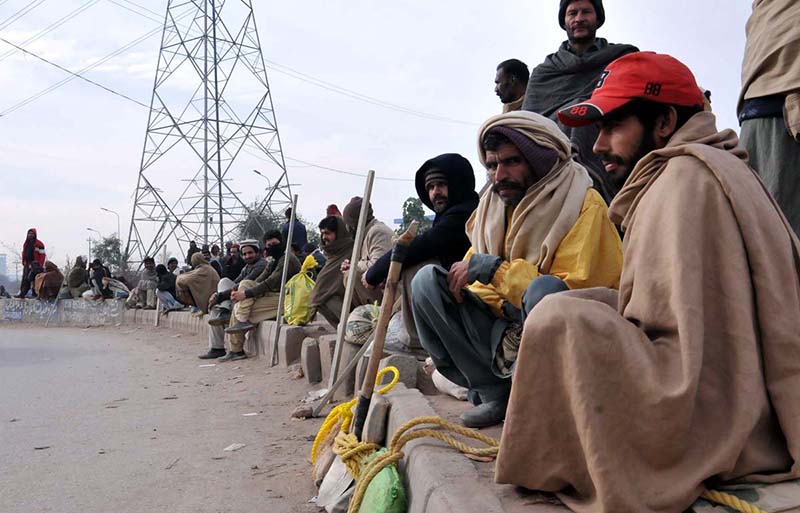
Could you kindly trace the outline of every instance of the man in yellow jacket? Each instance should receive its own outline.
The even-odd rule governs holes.
[[[622,260],[621,242],[615,227],[608,218],[606,203],[592,187],[592,181],[586,170],[572,159],[570,142],[553,121],[535,113],[520,111],[495,116],[486,121],[479,131],[479,152],[481,161],[487,169],[492,187],[485,191],[466,227],[472,246],[463,260],[453,265],[449,272],[438,266],[428,266],[419,271],[412,284],[414,313],[421,342],[442,374],[453,382],[469,388],[472,402],[478,406],[461,415],[462,422],[469,427],[485,427],[499,423],[504,417],[511,385],[511,377],[525,317],[545,295],[572,289],[594,287],[618,287]]]

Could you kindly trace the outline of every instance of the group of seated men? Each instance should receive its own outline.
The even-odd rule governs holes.
[[[558,19],[569,40],[531,75],[528,85],[511,87],[504,113],[487,119],[479,129],[478,157],[487,171],[488,184],[478,196],[472,167],[462,155],[444,154],[427,160],[414,175],[418,198],[436,214],[431,228],[412,240],[401,276],[401,309],[411,345],[428,353],[442,375],[468,389],[473,407],[460,416],[465,425],[479,428],[505,422],[496,468],[496,481],[554,493],[575,512],[684,511],[708,487],[731,481],[768,483],[800,478],[800,242],[778,204],[748,163],[748,155],[733,130],[718,130],[707,99],[691,71],[675,58],[597,39],[594,32],[606,19],[601,0],[562,0]],[[174,279],[175,300],[209,314],[209,351],[199,358],[243,359],[244,334],[264,319],[275,318],[284,262],[290,277],[300,270],[300,261],[279,230],[237,245],[242,261],[237,273],[215,268],[198,248],[188,257],[193,270]],[[340,212],[333,206],[319,224],[324,261],[308,304],[335,327],[340,322],[348,274],[357,273],[351,308],[381,300],[381,287],[388,275],[394,233],[356,196]],[[366,222],[359,262],[349,262],[361,210]],[[772,105],[743,94],[746,113],[763,112]],[[143,280],[162,285],[153,262],[145,262]],[[151,303],[150,285],[139,282],[136,302]],[[498,95],[508,77],[498,69]],[[224,334],[230,334],[229,351],[225,352]]]

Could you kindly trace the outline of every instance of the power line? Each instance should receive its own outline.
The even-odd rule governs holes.
[[[479,124],[471,122],[447,117],[416,110],[363,94],[310,75],[268,59],[263,60],[271,65],[265,66],[274,71],[315,86],[350,98],[390,110],[416,116],[422,118],[437,121],[474,126]],[[107,0],[111,3],[152,21],[161,22],[160,20],[119,3],[115,0]],[[154,15],[160,16],[153,11],[130,0],[120,0],[127,4],[133,5]]]
[[[90,79],[89,79],[78,73],[73,72],[61,66],[38,55],[10,42],[0,36],[0,41],[1,41],[23,52],[63,71],[71,75],[76,78],[78,78],[103,89],[113,94],[133,102],[148,109],[151,107],[122,93],[116,91]],[[4,113],[0,113],[0,118],[6,114]]]
[[[157,28],[143,35],[86,67],[74,73],[69,71],[70,75],[80,75],[97,67],[123,52],[129,50],[155,34],[160,32],[161,28]],[[78,77],[74,76],[70,76],[24,99],[9,107],[0,113],[0,117],[6,116],[19,109],[73,80]]]
[[[21,9],[12,15],[1,22],[0,23],[0,30],[4,29],[8,26],[17,21],[39,6],[47,0],[32,0]]]
[[[346,175],[362,177],[366,177],[367,173],[361,173],[343,170],[321,165],[306,161],[286,156],[285,159],[304,164],[308,166]],[[375,176],[376,180],[404,182],[413,182],[414,179],[387,177],[383,177]]]
[[[427,119],[472,126],[477,126],[477,123],[437,115],[413,109],[365,95],[356,91],[346,88],[337,85],[304,73],[289,67],[267,59],[263,59],[273,66],[266,66],[272,70],[285,75],[310,84],[351,98],[399,112],[413,115]]]
[[[62,25],[82,12],[97,4],[101,0],[88,0],[88,1],[42,30],[19,44],[23,47],[39,39],[48,33]],[[14,53],[15,53],[16,49],[11,49],[0,56],[0,61],[4,60]]]

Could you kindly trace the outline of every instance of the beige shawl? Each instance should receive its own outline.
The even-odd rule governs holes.
[[[705,111],[692,117],[661,150],[650,153],[640,162],[610,207],[610,217],[625,226],[624,259],[619,295],[606,288],[572,291],[545,298],[526,319],[497,466],[496,481],[557,493],[572,510],[582,513],[681,513],[706,489],[731,480],[770,482],[800,477],[800,243],[754,172],[746,165],[734,131],[716,132],[714,115]]]
[[[752,13],[746,25],[746,33],[747,37],[742,68],[742,90],[739,100],[739,111],[743,100],[800,90],[800,29],[797,24],[800,19],[800,3],[796,0],[754,0],[752,8]]]
[[[210,297],[216,290],[220,277],[211,265],[208,264],[201,252],[197,252],[191,255],[190,261],[195,270],[179,275],[176,279],[176,288],[179,292],[188,290],[196,303],[196,306],[201,309],[203,313],[208,313],[208,301]]]
[[[582,166],[571,159],[571,144],[554,122],[538,114],[525,111],[517,111],[490,118],[484,123],[479,132],[478,144],[480,160],[486,167],[486,155],[482,148],[482,141],[487,131],[498,126],[505,126],[517,130],[541,146],[555,150],[558,154],[558,159],[552,170],[541,180],[529,188],[519,205],[514,209],[510,225],[506,231],[506,205],[489,187],[483,193],[477,208],[468,221],[466,227],[474,252],[500,256],[508,261],[521,258],[538,265],[540,272],[548,273],[555,253],[562,239],[572,228],[579,216],[587,191],[593,183],[587,172]]]

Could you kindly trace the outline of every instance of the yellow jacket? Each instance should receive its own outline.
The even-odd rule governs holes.
[[[586,193],[579,217],[572,228],[561,241],[555,254],[549,274],[563,280],[570,289],[597,287],[618,288],[622,264],[622,245],[618,232],[609,219],[605,202],[596,190],[590,188]],[[522,297],[531,281],[541,274],[536,264],[523,259],[517,259],[510,262],[505,261],[505,255],[499,255],[503,260],[495,272],[490,283],[485,284],[475,281],[466,287],[487,304],[498,317],[503,317],[502,307],[505,300],[518,309],[522,308]],[[471,247],[463,259],[467,261],[474,255]]]

